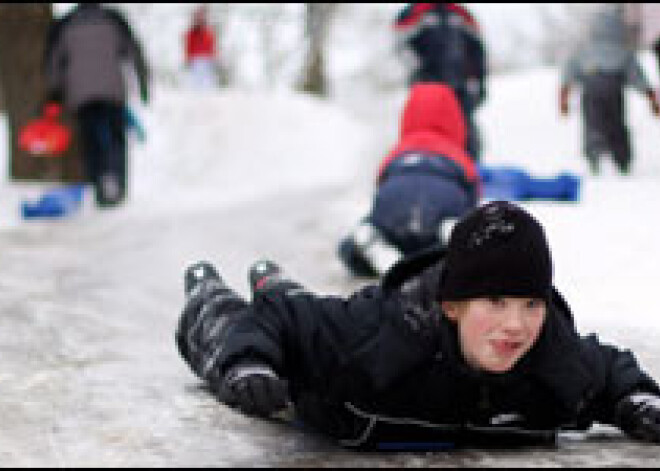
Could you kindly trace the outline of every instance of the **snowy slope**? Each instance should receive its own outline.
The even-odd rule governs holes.
[[[343,109],[307,96],[233,91],[198,93],[159,88],[150,108],[135,107],[147,129],[148,139],[145,145],[132,141],[132,200],[127,211],[137,217],[143,210],[176,213],[190,209],[236,204],[279,193],[354,183],[361,191],[358,202],[345,201],[345,219],[336,223],[348,227],[366,208],[372,173],[382,152],[394,142],[398,115],[406,93],[397,92],[377,102],[378,118],[371,122],[361,122]],[[645,101],[629,92],[629,123],[638,158],[633,177],[625,179],[615,176],[613,169],[598,178],[589,177],[580,150],[580,122],[577,107],[569,118],[560,118],[556,109],[557,72],[551,67],[492,79],[488,102],[478,115],[486,147],[484,163],[520,165],[536,176],[550,176],[566,169],[585,176],[582,202],[577,205],[532,203],[527,206],[546,223],[555,250],[558,285],[568,294],[570,301],[580,307],[580,318],[592,325],[606,319],[618,320],[622,311],[644,314],[658,311],[660,303],[653,295],[660,258],[657,236],[660,230],[660,214],[652,209],[660,202],[660,159],[656,158],[660,142],[660,123],[651,117]],[[33,186],[4,183],[0,187],[0,225],[18,225],[16,204],[20,196],[34,192]],[[660,321],[653,316],[643,316],[643,323],[658,325]],[[5,165],[5,152],[0,153],[0,165]],[[650,71],[650,57],[642,58]]]
[[[284,92],[273,94],[240,91],[190,92],[163,87],[157,89],[153,102],[148,108],[135,103],[134,112],[146,129],[147,140],[141,144],[131,133],[129,138],[131,157],[131,198],[139,209],[176,211],[188,207],[218,206],[258,199],[277,192],[284,193],[328,185],[345,184],[355,179],[365,165],[361,162],[370,154],[367,127],[337,107],[312,97]],[[44,186],[36,184],[9,184],[4,174],[0,194],[4,203],[0,209],[0,227],[17,224],[17,212],[20,195],[34,197]],[[6,133],[3,120],[0,135],[0,165],[6,166]]]
[[[484,465],[629,465],[657,463],[657,449],[620,440],[573,442],[556,451],[382,456],[349,454],[300,433],[248,418],[221,406],[202,389],[175,353],[172,334],[182,301],[181,270],[185,263],[203,257],[218,263],[227,281],[241,291],[246,290],[245,267],[258,255],[269,254],[320,292],[348,293],[356,286],[333,255],[338,237],[365,212],[376,162],[395,139],[398,114],[406,93],[399,91],[373,102],[373,112],[361,119],[338,105],[292,94],[271,95],[233,91],[199,94],[158,87],[150,108],[135,107],[147,130],[147,143],[132,142],[132,196],[124,208],[99,212],[89,201],[82,213],[64,221],[25,223],[16,218],[19,199],[40,187],[0,181],[0,414],[3,418],[0,447],[0,462],[14,466],[140,466],[317,464]],[[632,178],[586,176],[582,202],[575,204],[533,203],[525,204],[546,226],[554,254],[557,287],[565,294],[583,331],[598,330],[604,339],[632,348],[654,377],[659,377],[660,298],[654,293],[658,283],[660,216],[659,121],[651,117],[645,103],[632,94],[628,113],[639,162]],[[485,163],[521,165],[539,176],[566,170],[583,173],[585,169],[579,150],[579,120],[576,114],[564,121],[556,114],[556,69],[538,69],[493,79],[488,104],[479,114],[486,143]],[[0,131],[0,165],[6,165],[6,138]]]

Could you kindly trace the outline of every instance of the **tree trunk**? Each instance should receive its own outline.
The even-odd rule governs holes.
[[[50,3],[1,3],[0,8],[0,86],[7,118],[9,143],[9,174],[11,178],[20,180],[63,181],[73,182],[83,180],[83,170],[82,163],[78,150],[78,139],[71,119],[65,119],[66,124],[74,128],[74,137],[71,147],[64,156],[57,158],[35,157],[18,149],[18,135],[21,129],[26,123],[40,114],[40,108],[45,96],[44,80],[42,64],[47,31],[52,19],[52,9]]]
[[[305,26],[308,45],[306,61],[305,62],[302,81],[299,87],[302,91],[323,96],[328,94],[328,87],[325,64],[325,45],[330,22],[336,4],[330,3],[307,3],[305,6]]]

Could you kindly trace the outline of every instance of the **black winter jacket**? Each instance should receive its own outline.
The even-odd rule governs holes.
[[[585,429],[594,422],[614,424],[614,408],[619,399],[633,391],[660,393],[657,384],[641,370],[632,354],[600,343],[596,336],[579,337],[569,308],[558,292],[554,290],[546,322],[537,345],[509,372],[499,375],[476,372],[467,366],[460,353],[455,326],[442,314],[436,295],[439,280],[442,275],[441,251],[430,251],[395,267],[378,286],[364,288],[347,299],[318,296],[300,289],[268,291],[257,297],[246,313],[235,321],[219,359],[220,374],[236,363],[249,359],[266,362],[290,382],[291,395],[299,417],[306,423],[340,440],[343,445],[354,447],[380,447],[393,442],[445,442],[476,445],[510,445],[554,441],[557,429]]]
[[[411,82],[441,82],[447,84],[453,88],[464,110],[474,110],[485,98],[485,80],[487,73],[487,60],[485,47],[479,32],[479,28],[473,16],[464,8],[451,3],[423,4],[418,3],[409,5],[400,12],[395,23],[395,28],[402,40],[418,59],[419,65],[411,78]],[[475,78],[479,86],[478,96],[473,96],[474,92],[469,90],[468,81]]]

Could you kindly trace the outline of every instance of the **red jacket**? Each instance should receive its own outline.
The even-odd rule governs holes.
[[[194,57],[204,57],[213,58],[215,55],[215,41],[213,32],[207,25],[203,25],[199,26],[196,26],[187,31],[185,38],[185,44],[186,62],[190,62]]]
[[[476,165],[466,150],[466,127],[464,117],[459,103],[450,87],[439,83],[418,83],[413,85],[402,115],[399,142],[381,163],[378,173],[379,180],[387,166],[396,159],[411,151],[425,152],[449,159],[458,165],[464,172],[466,179],[478,185],[478,173]]]

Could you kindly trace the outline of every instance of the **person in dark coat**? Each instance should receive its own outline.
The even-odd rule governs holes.
[[[596,335],[579,336],[568,304],[552,284],[552,258],[543,228],[536,219],[514,204],[497,201],[473,210],[454,227],[447,250],[429,251],[398,264],[380,284],[365,287],[347,298],[316,295],[288,278],[276,264],[266,261],[257,262],[248,273],[254,299],[249,303],[227,287],[209,262],[199,262],[185,272],[187,299],[175,335],[177,348],[186,362],[222,402],[253,416],[270,417],[292,407],[296,422],[333,437],[344,446],[361,449],[389,449],[393,447],[554,445],[559,429],[585,429],[595,422],[618,426],[634,439],[660,443],[660,387],[639,366],[632,352],[601,343]]]
[[[418,82],[436,82],[448,84],[455,92],[465,116],[467,128],[467,151],[475,161],[480,159],[482,147],[478,129],[474,120],[474,112],[485,102],[487,66],[486,53],[479,26],[475,18],[464,6],[454,3],[438,3],[411,3],[400,12],[395,21],[394,26],[399,49],[412,57],[411,71],[409,81],[411,85]]]
[[[452,89],[445,84],[420,82],[412,86],[401,119],[400,136],[396,145],[382,161],[378,170],[376,190],[370,212],[351,233],[340,242],[338,249],[339,257],[353,274],[360,276],[381,276],[401,258],[443,243],[443,227],[454,222],[477,204],[479,183],[477,169],[466,149],[466,135],[464,115]]]
[[[68,111],[75,114],[81,133],[84,161],[88,177],[94,187],[97,204],[101,206],[113,206],[124,201],[127,189],[127,146],[125,132],[125,109],[127,98],[127,84],[123,68],[125,63],[131,64],[136,72],[142,101],[147,104],[149,92],[148,87],[149,74],[142,50],[126,19],[118,12],[95,3],[81,3],[70,13],[54,23],[49,30],[45,52],[45,71],[48,99],[63,103]]]

